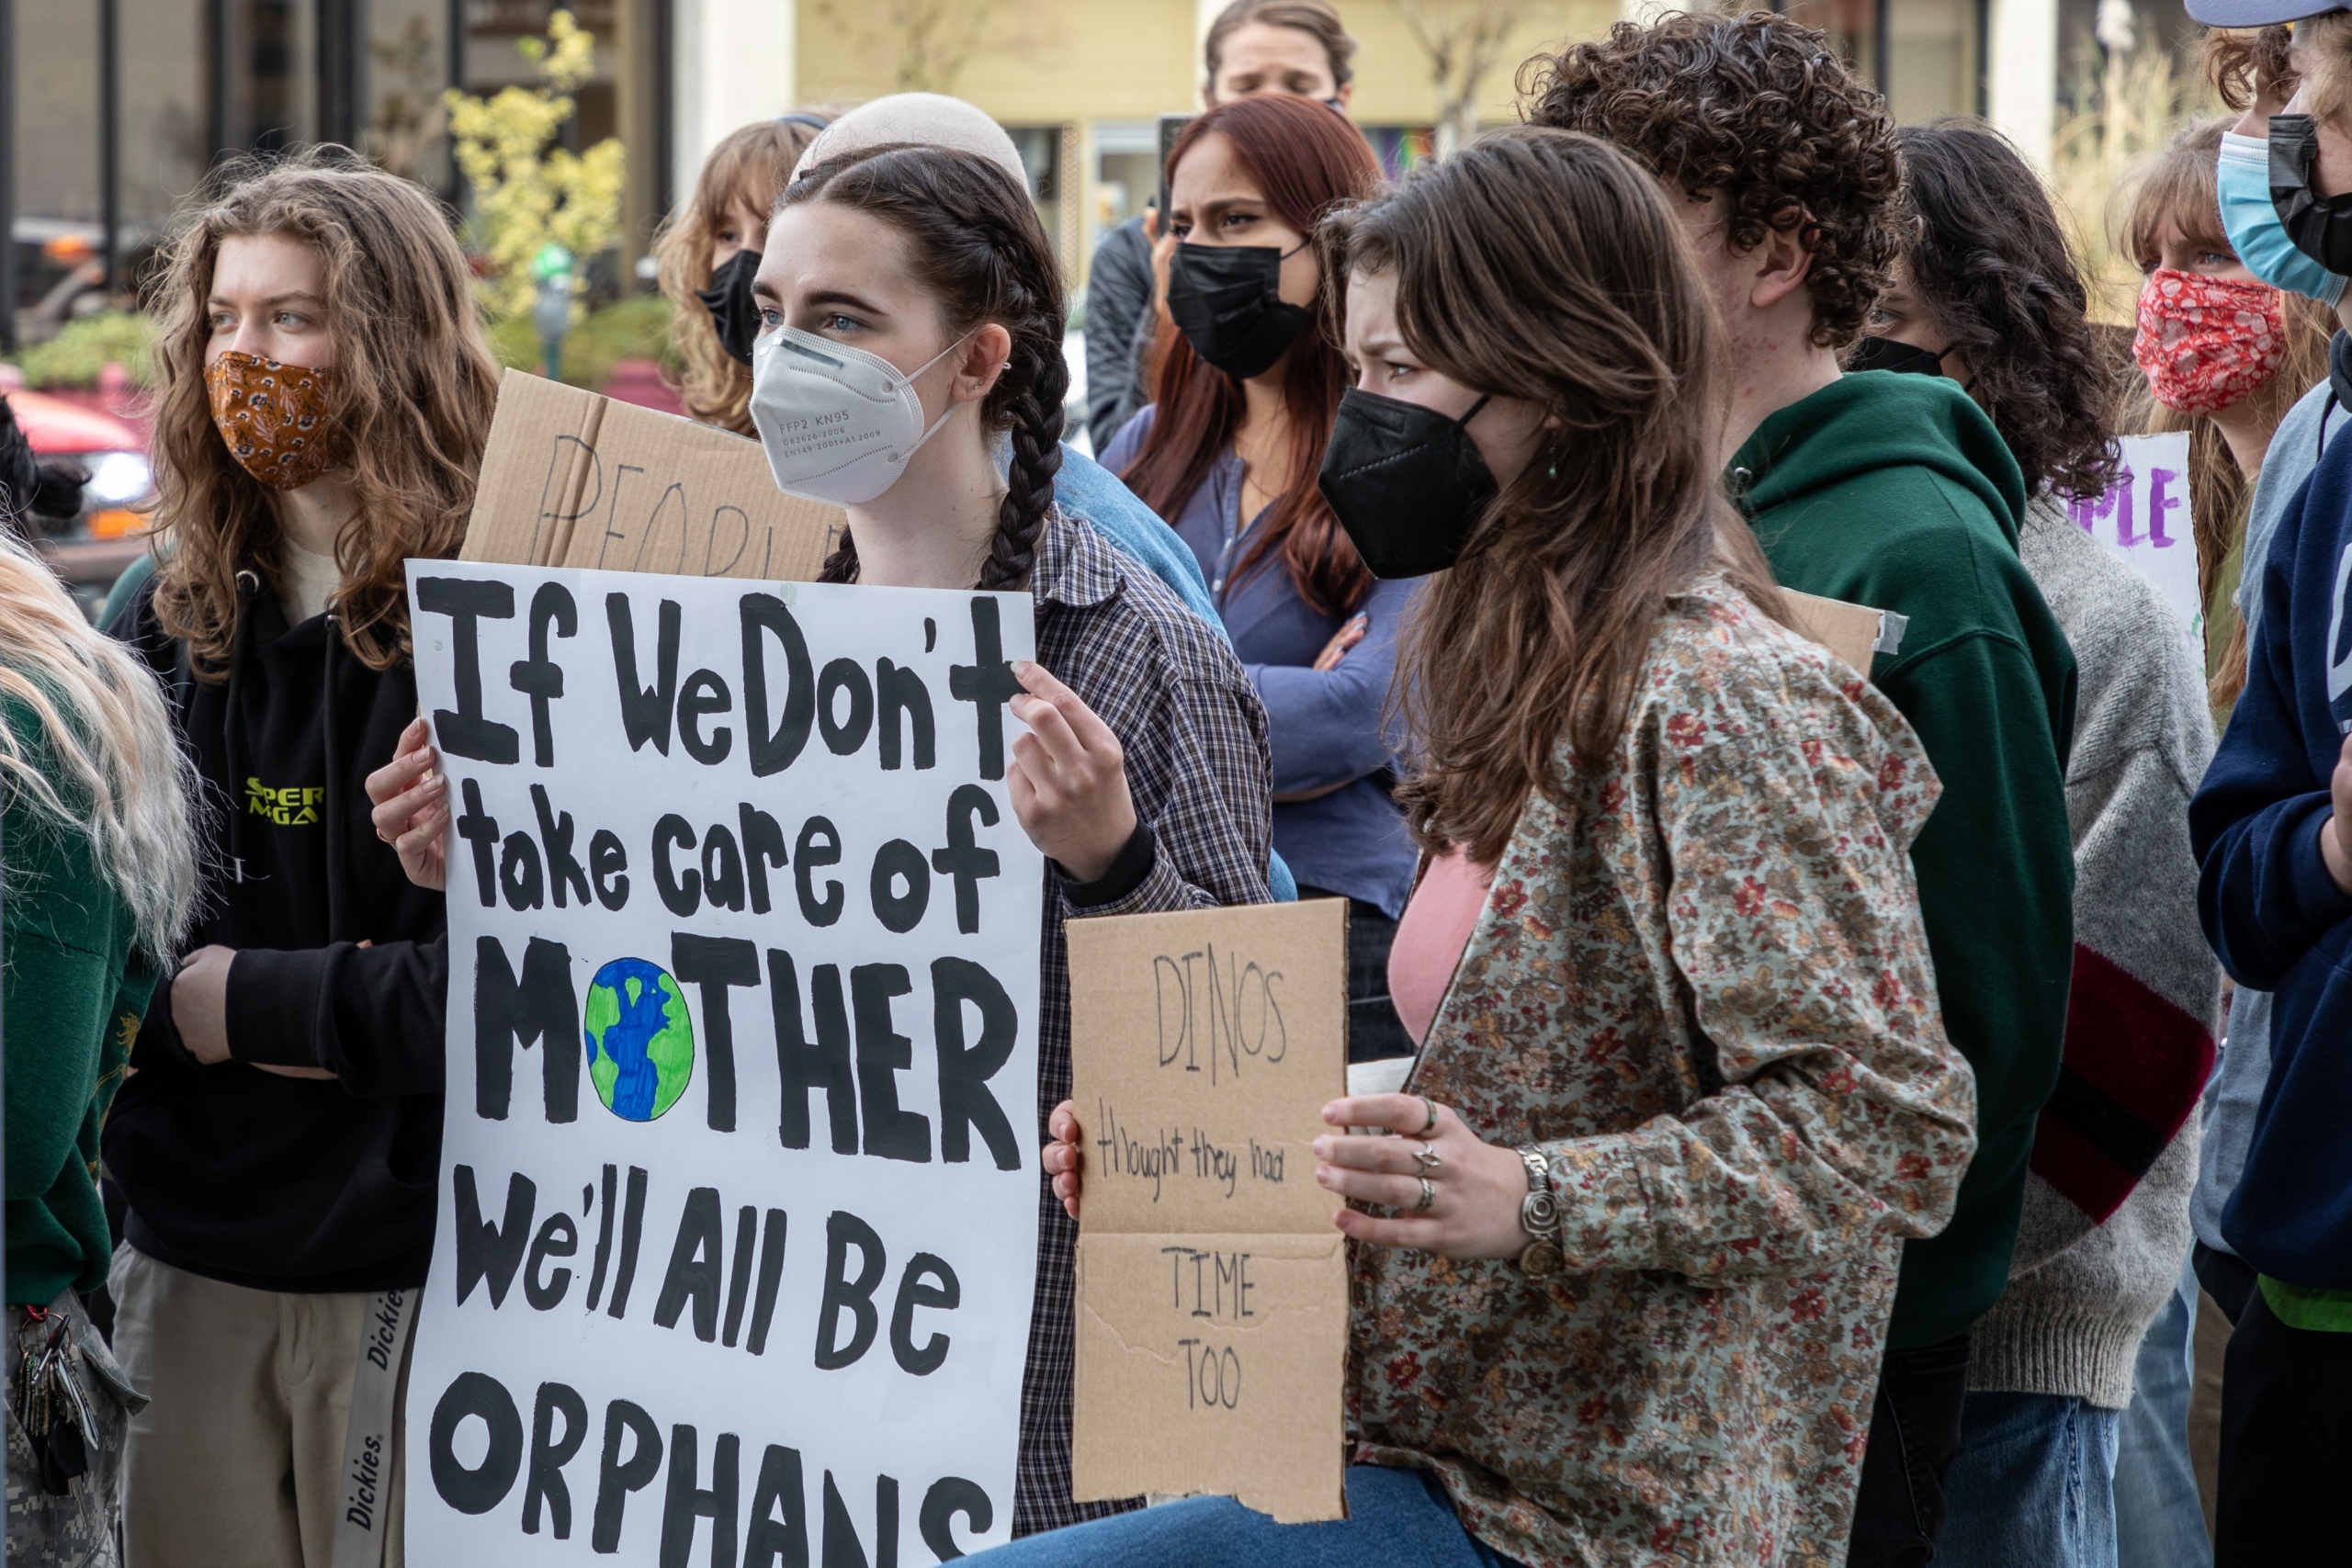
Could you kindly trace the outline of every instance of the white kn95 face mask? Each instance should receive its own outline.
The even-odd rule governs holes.
[[[786,325],[756,340],[750,411],[775,481],[787,494],[842,506],[862,504],[886,493],[903,473],[906,463],[956,411],[953,401],[928,427],[912,380],[962,344],[960,337],[909,376],[875,354]]]

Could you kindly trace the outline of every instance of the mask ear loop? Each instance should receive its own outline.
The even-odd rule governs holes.
[[[902,454],[898,454],[894,461],[902,464],[910,459],[953,415],[957,406],[956,400],[951,397],[945,409]],[[902,381],[911,391],[913,381],[969,340],[978,328],[953,342],[913,372],[903,375]]]

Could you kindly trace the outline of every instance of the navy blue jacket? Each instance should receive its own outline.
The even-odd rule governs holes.
[[[2352,657],[2346,657],[2347,602],[2352,602],[2352,442],[2331,446],[2285,514],[2263,568],[2259,625],[2248,655],[2246,687],[2191,809],[2192,842],[2202,866],[2199,904],[2206,932],[2228,972],[2244,986],[2275,992],[2270,1065],[2242,1179],[2222,1216],[2227,1243],[2262,1274],[2305,1289],[2352,1290],[2352,899],[2335,886],[2322,860],[2320,833],[2332,814],[2330,783],[2352,721]]]

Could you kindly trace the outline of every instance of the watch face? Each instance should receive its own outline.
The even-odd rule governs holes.
[[[1556,1243],[1547,1237],[1536,1241],[1522,1251],[1520,1259],[1520,1269],[1529,1278],[1543,1279],[1559,1272],[1564,1263],[1564,1257]]]

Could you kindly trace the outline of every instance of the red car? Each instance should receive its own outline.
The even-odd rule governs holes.
[[[132,509],[151,496],[153,487],[146,440],[135,425],[108,412],[58,397],[17,388],[2,391],[38,458],[75,462],[89,474],[80,513],[73,518],[33,519],[37,546],[89,615],[95,615],[117,577],[145,550],[145,516]]]

